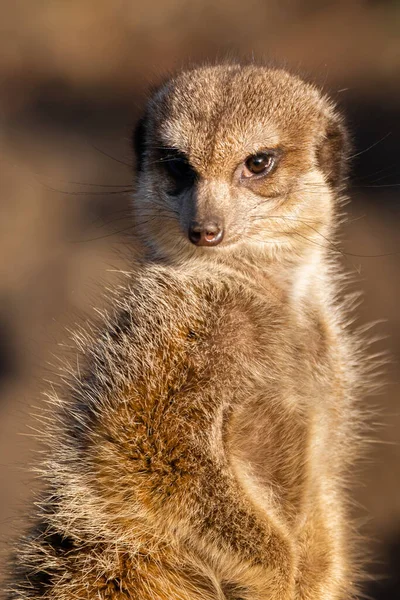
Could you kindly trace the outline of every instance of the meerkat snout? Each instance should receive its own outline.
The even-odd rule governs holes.
[[[188,237],[192,243],[198,246],[216,246],[222,241],[224,234],[223,226],[215,220],[211,220],[204,223],[200,223],[196,221],[192,221],[189,227]]]

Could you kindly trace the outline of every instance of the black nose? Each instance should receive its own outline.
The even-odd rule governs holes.
[[[190,225],[188,235],[189,238],[192,243],[198,246],[216,246],[222,241],[224,233],[223,228],[217,223],[213,221],[204,224],[197,222],[192,222]]]

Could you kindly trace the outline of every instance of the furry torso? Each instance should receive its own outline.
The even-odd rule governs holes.
[[[51,455],[44,469],[49,488],[41,510],[39,527],[19,548],[10,600],[48,599],[151,600],[242,599],[251,600],[335,600],[348,597],[351,588],[348,564],[346,509],[342,500],[342,478],[354,445],[349,423],[354,423],[353,393],[356,383],[351,346],[340,322],[340,308],[303,296],[298,303],[291,302],[288,293],[267,276],[256,280],[224,267],[197,268],[195,263],[179,267],[146,265],[116,301],[115,315],[106,317],[105,327],[78,339],[85,361],[70,379],[68,396],[53,400],[59,405],[50,433]]]

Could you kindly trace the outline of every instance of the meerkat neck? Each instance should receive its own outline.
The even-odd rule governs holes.
[[[319,289],[326,289],[329,272],[329,261],[326,255],[326,250],[321,247],[308,247],[303,253],[296,256],[290,253],[267,256],[249,252],[207,252],[199,253],[195,251],[187,255],[177,257],[150,251],[146,254],[145,262],[167,264],[174,268],[188,272],[217,273],[221,276],[242,280],[245,284],[262,293],[273,288],[273,293],[282,300],[297,305],[302,302],[309,303],[310,299],[317,300]]]

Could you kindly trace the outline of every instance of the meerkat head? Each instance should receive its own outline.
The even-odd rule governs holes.
[[[134,202],[138,227],[148,245],[161,255],[178,259],[190,256],[222,257],[228,253],[260,253],[272,260],[284,256],[301,256],[305,249],[313,245],[323,245],[331,229],[335,201],[342,187],[345,174],[347,139],[342,121],[329,100],[314,87],[283,71],[254,66],[223,65],[199,68],[181,73],[161,87],[149,101],[145,114],[134,133],[134,144],[137,156],[138,186]]]

